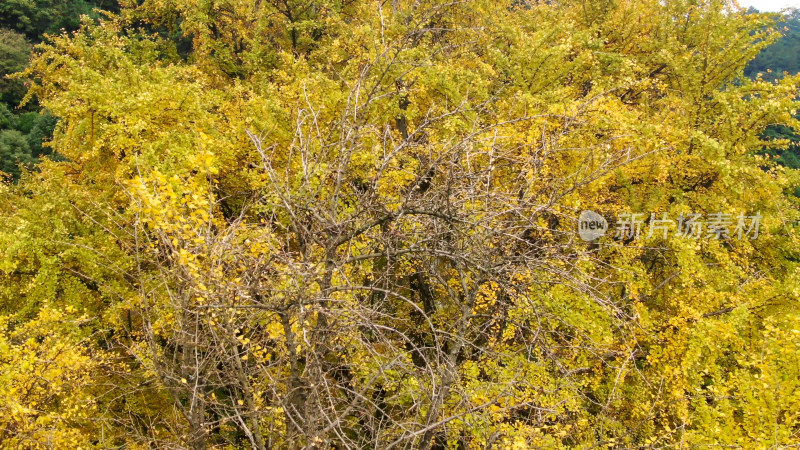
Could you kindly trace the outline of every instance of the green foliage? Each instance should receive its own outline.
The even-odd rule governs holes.
[[[28,135],[34,127],[34,126],[37,121],[40,114],[36,112],[26,112],[18,115],[16,124],[15,129],[24,134]]]
[[[58,119],[44,109],[41,113],[33,112],[28,112],[17,115],[12,114],[4,105],[0,104],[0,170],[10,176],[12,180],[17,180],[21,174],[20,167],[33,168],[36,163],[40,161],[42,157],[62,158],[58,155],[54,155],[51,149],[46,145],[53,135]]]
[[[800,72],[800,10],[796,9],[782,16],[776,24],[783,36],[773,44],[763,49],[746,67],[745,74],[752,79],[762,79],[770,81],[778,80],[786,74],[792,75]],[[778,164],[794,169],[800,169],[800,135],[790,127],[780,124],[775,124],[766,128],[762,136],[768,142],[779,142],[779,147],[765,149],[763,153],[773,156]],[[800,186],[796,190],[800,194]]]
[[[745,75],[751,78],[761,77],[766,80],[774,80],[780,78],[786,73],[790,75],[800,73],[800,9],[796,9],[786,14],[781,16],[775,25],[781,32],[783,36],[773,44],[761,51],[747,66],[745,70]]]
[[[27,139],[32,157],[37,158],[44,156],[52,155],[52,150],[44,145],[51,139],[58,121],[56,117],[51,114],[46,109],[41,113],[36,115],[31,126],[30,130],[27,135]]]
[[[0,102],[13,107],[18,105],[23,98],[26,90],[22,79],[10,79],[6,76],[12,74],[22,71],[25,67],[30,57],[31,46],[22,34],[4,28],[0,28]]]
[[[793,169],[800,169],[800,134],[792,128],[784,125],[771,125],[763,132],[763,137],[768,143],[779,142],[782,144],[782,148],[771,148],[764,150],[764,153],[773,156],[778,164]]]
[[[4,172],[11,175],[15,179],[20,176],[21,166],[30,168],[34,162],[26,136],[18,130],[4,130],[0,132],[0,172]]]
[[[16,127],[17,116],[11,112],[7,106],[3,103],[0,103],[0,130],[10,129]]]
[[[30,41],[39,42],[45,33],[56,34],[63,30],[72,31],[78,28],[81,15],[88,15],[92,17],[97,17],[96,9],[117,9],[117,2],[113,0],[4,0],[0,5],[0,26],[24,34]]]

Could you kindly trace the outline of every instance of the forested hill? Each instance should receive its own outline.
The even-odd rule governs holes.
[[[752,79],[760,78],[765,80],[772,81],[782,78],[786,74],[792,75],[800,72],[800,10],[795,9],[784,15],[784,19],[776,25],[782,30],[783,37],[773,44],[765,48],[745,69],[745,75]],[[768,127],[764,132],[764,136],[769,139],[790,141],[787,148],[769,149],[765,152],[775,156],[779,164],[796,169],[800,169],[800,134],[785,125],[778,124]]]
[[[64,30],[71,31],[77,29],[82,15],[97,17],[96,9],[118,11],[118,5],[116,0],[3,0],[0,4],[0,27],[22,34],[31,42],[40,42],[45,34],[53,34]]]
[[[760,75],[764,80],[773,80],[783,76],[783,73],[795,74],[800,72],[800,10],[795,9],[786,14],[782,21],[778,23],[778,27],[783,28],[782,32],[784,36],[772,45],[764,49],[745,69],[745,75],[754,79]]]

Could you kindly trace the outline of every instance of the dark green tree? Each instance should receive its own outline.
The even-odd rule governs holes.
[[[9,175],[14,179],[18,179],[21,174],[21,166],[29,167],[33,165],[35,160],[31,154],[27,138],[17,130],[5,130],[0,133],[0,171]]]
[[[26,66],[30,57],[31,50],[31,46],[25,36],[19,33],[9,29],[0,28],[0,101],[13,108],[18,105],[24,96],[26,89],[23,80],[17,79],[10,79],[6,76],[21,71]]]
[[[0,4],[0,27],[12,29],[25,35],[34,42],[40,42],[45,33],[57,33],[61,30],[72,31],[78,29],[81,15],[97,16],[95,9],[117,10],[118,6],[116,0],[3,0]]]
[[[52,155],[51,149],[42,145],[51,138],[58,119],[47,111],[45,109],[41,114],[37,114],[33,121],[32,127],[27,135],[27,140],[31,154],[35,158]]]

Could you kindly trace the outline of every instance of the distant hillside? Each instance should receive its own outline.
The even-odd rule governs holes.
[[[785,16],[784,20],[778,23],[778,27],[783,27],[784,36],[774,44],[764,49],[745,69],[745,75],[753,79],[759,76],[763,79],[772,81],[780,78],[787,74],[792,75],[800,73],[800,10],[795,10]],[[788,127],[781,125],[774,125],[765,130],[764,137],[771,139],[789,139],[791,143],[789,149],[767,149],[766,153],[776,155],[778,163],[791,168],[800,169],[800,134]]]
[[[33,42],[40,42],[45,34],[59,33],[62,29],[72,31],[77,29],[82,15],[97,17],[96,9],[119,11],[117,0],[1,0],[0,5],[0,27],[24,34],[27,39]]]
[[[763,50],[745,69],[745,74],[751,78],[756,78],[760,72],[763,79],[773,80],[782,76],[784,72],[795,74],[800,72],[800,10],[795,10],[789,14],[785,15],[785,19],[777,25],[784,28],[784,37],[772,45]]]

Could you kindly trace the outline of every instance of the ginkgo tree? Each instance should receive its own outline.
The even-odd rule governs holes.
[[[773,82],[743,80],[744,65],[779,36],[769,16],[745,13],[723,1],[397,2],[147,0],[123,3],[122,11],[42,44],[25,75],[34,81],[29,93],[60,119],[51,147],[66,160],[48,161],[0,193],[8,219],[0,225],[0,355],[9,380],[2,393],[15,411],[0,429],[1,439],[30,448],[67,445],[187,448],[435,448],[623,447],[719,445],[762,447],[797,444],[800,437],[797,197],[791,196],[799,175],[759,155],[761,130],[772,123],[800,127],[794,118],[798,77]],[[672,234],[583,242],[576,233],[578,215],[587,208],[609,219],[625,213],[755,215],[763,217],[758,239],[693,239]],[[44,323],[63,322],[47,337],[68,353],[56,358],[30,339]],[[43,401],[22,392],[38,375],[66,386]],[[33,375],[30,368],[51,363],[60,371]],[[64,405],[84,405],[83,417]]]

